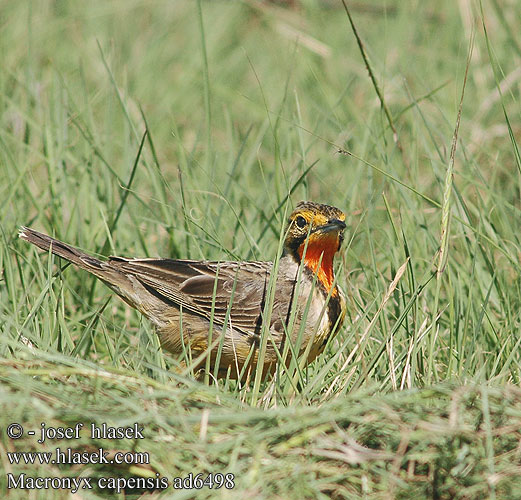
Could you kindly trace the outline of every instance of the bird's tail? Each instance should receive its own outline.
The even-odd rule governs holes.
[[[100,277],[106,274],[106,266],[104,262],[89,255],[61,241],[27,227],[22,226],[19,233],[19,237],[33,244],[43,250],[50,251],[54,254]]]
[[[158,318],[152,313],[159,307],[164,304],[152,294],[147,291],[132,274],[118,268],[118,263],[126,262],[127,259],[112,257],[106,262],[93,257],[78,249],[61,241],[27,227],[21,227],[19,237],[33,244],[43,250],[48,251],[70,262],[94,275],[102,281],[128,304],[137,309],[158,325]]]

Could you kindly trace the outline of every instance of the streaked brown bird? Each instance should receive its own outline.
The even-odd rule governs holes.
[[[334,256],[341,246],[345,227],[345,214],[335,207],[311,202],[299,202],[289,217],[283,252],[278,264],[275,286],[269,284],[274,264],[270,262],[203,261],[162,259],[109,257],[107,261],[97,259],[65,243],[29,228],[22,227],[19,237],[70,262],[96,276],[131,306],[138,310],[154,323],[163,347],[176,355],[190,350],[192,359],[202,367],[209,353],[213,372],[217,361],[219,376],[242,377],[257,366],[264,319],[269,326],[263,369],[264,374],[273,373],[288,341],[292,346],[286,346],[286,354],[296,353],[311,362],[322,352],[330,336],[336,333],[343,321],[345,313],[345,298],[335,280],[333,266]]]

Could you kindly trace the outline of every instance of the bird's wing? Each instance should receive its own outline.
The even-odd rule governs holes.
[[[164,259],[125,259],[114,256],[108,263],[126,274],[134,276],[148,291],[168,304],[206,318],[221,326],[226,322],[234,328],[249,334],[259,333],[262,322],[262,314],[272,266],[271,262],[218,262]]]

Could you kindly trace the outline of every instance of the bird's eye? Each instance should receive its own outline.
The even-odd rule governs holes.
[[[299,228],[303,228],[306,226],[307,222],[305,218],[301,216],[298,216],[295,220],[296,224]]]

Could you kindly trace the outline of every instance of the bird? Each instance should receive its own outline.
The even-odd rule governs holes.
[[[138,310],[154,324],[163,348],[176,355],[189,352],[195,370],[202,370],[209,355],[212,371],[219,377],[241,380],[255,372],[262,360],[262,377],[274,373],[282,359],[287,364],[295,354],[306,364],[311,363],[324,349],[329,339],[338,332],[343,323],[346,311],[346,296],[336,282],[333,265],[335,255],[342,245],[346,223],[346,214],[336,207],[309,201],[300,201],[288,217],[281,257],[276,261],[213,261],[158,258],[130,258],[110,256],[105,260],[100,260],[66,243],[23,225],[19,233],[20,238],[75,265],[97,277],[130,306]],[[260,356],[263,333],[267,336]]]

